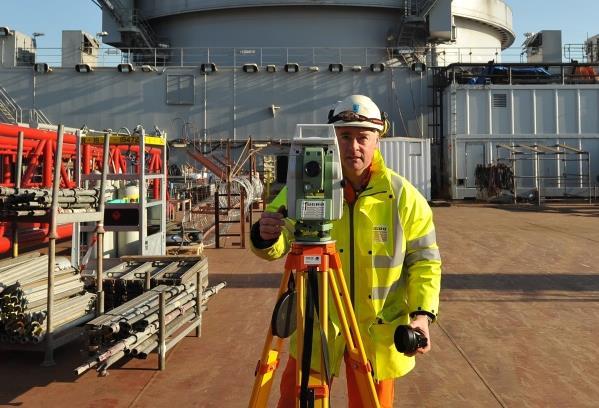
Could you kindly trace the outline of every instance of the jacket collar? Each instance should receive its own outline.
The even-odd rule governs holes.
[[[389,198],[394,198],[395,194],[391,186],[389,169],[386,166],[380,150],[376,149],[374,153],[370,169],[371,173],[370,180],[367,187],[360,193],[361,197],[365,197],[370,204],[375,204],[386,201]]]
[[[386,166],[380,150],[376,149],[374,153],[372,162],[371,167],[371,178],[367,189],[373,192],[382,190],[387,192],[389,194],[393,193],[391,186],[389,169]]]

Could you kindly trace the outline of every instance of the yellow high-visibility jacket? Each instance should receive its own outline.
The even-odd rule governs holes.
[[[343,271],[368,359],[372,364],[376,381],[399,377],[409,372],[415,366],[415,359],[398,352],[394,345],[393,336],[397,326],[410,323],[410,313],[422,311],[436,317],[438,312],[441,271],[441,260],[436,240],[431,209],[423,196],[404,178],[386,167],[378,149],[373,158],[371,179],[366,189],[361,192],[353,205],[344,202],[343,217],[333,223],[332,235],[341,259]],[[338,374],[346,342],[340,333],[339,320],[330,296],[329,306],[330,316],[328,342],[330,361],[334,373]],[[293,220],[286,220],[287,226],[277,241],[269,247],[261,248],[252,241],[252,252],[265,259],[272,260],[282,257],[289,251],[293,238]],[[286,205],[286,187],[268,206],[267,211],[276,212],[282,205]],[[312,367],[318,370],[320,366],[320,345],[316,332],[313,346]],[[295,351],[293,338],[290,351],[293,356]]]

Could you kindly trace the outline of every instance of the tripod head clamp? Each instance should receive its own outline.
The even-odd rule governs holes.
[[[330,231],[332,227],[332,221],[340,219],[342,215],[343,205],[342,171],[339,150],[334,125],[297,124],[289,155],[287,181],[288,192],[287,199],[288,216],[296,220],[295,241],[317,243],[330,241]]]

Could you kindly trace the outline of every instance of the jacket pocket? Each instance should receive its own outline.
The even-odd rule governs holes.
[[[404,354],[398,352],[394,343],[394,333],[398,326],[409,322],[409,315],[403,315],[398,318],[390,322],[379,321],[370,326],[369,331],[372,350],[374,355],[371,361],[373,365],[374,375],[376,380],[382,380],[390,378],[395,378],[403,375],[410,371],[414,366],[414,358],[405,356]]]

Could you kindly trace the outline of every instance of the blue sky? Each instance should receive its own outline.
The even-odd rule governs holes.
[[[45,36],[38,38],[38,47],[51,48],[60,48],[62,29],[79,29],[94,34],[101,32],[101,10],[90,0],[0,0],[0,26],[5,26],[30,35],[34,32],[43,32]],[[599,26],[596,21],[599,16],[599,6],[596,0],[576,0],[571,2],[564,2],[556,0],[506,0],[513,10],[514,20],[514,29],[517,35],[514,46],[519,47],[522,42],[524,32],[538,31],[544,29],[561,29],[563,44],[574,43],[581,44],[588,37],[599,33]],[[569,4],[575,4],[575,7],[568,7]]]

